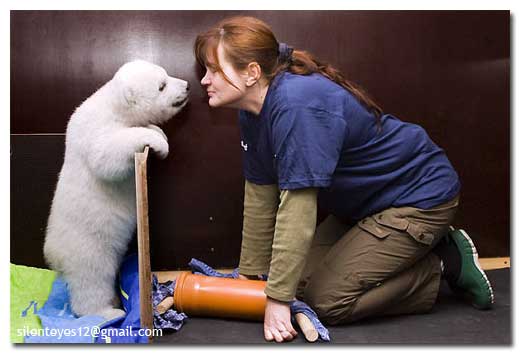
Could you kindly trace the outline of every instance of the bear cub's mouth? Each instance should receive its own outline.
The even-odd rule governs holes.
[[[179,101],[173,102],[172,105],[174,107],[179,107],[185,103],[188,99],[188,97],[186,97],[184,98]]]

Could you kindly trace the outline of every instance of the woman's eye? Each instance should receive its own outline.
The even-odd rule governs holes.
[[[159,88],[159,91],[163,91],[166,86],[166,82],[164,82],[162,83],[161,84]]]

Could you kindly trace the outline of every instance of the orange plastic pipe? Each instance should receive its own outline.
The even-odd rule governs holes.
[[[264,290],[267,282],[256,280],[247,280],[213,277],[183,272],[177,277],[174,295],[174,305],[177,310],[193,316],[206,316],[232,318],[260,321],[263,321],[266,302],[266,296]]]

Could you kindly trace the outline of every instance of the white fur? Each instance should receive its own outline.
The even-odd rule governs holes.
[[[187,82],[168,76],[164,68],[142,61],[133,61],[122,66],[112,79],[79,106],[71,117],[67,127],[64,163],[60,173],[49,217],[43,254],[51,268],[60,272],[68,283],[73,311],[78,315],[97,314],[109,319],[123,315],[123,311],[117,308],[119,302],[116,290],[116,276],[122,259],[136,227],[136,210],[134,164],[134,153],[143,151],[146,144],[163,159],[168,155],[168,145],[166,136],[156,124],[163,123],[180,111],[187,101],[188,89]],[[166,83],[161,92],[160,87]]]

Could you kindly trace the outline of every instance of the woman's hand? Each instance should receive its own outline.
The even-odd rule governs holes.
[[[268,297],[267,298],[264,321],[264,336],[267,341],[277,340],[275,342],[291,341],[297,334],[291,323],[291,317],[289,304],[272,299]]]
[[[238,279],[244,280],[248,280],[248,277],[244,276],[246,275],[239,274]]]
[[[261,276],[259,275],[245,275],[239,274],[238,277],[238,279],[245,280],[262,280]]]

